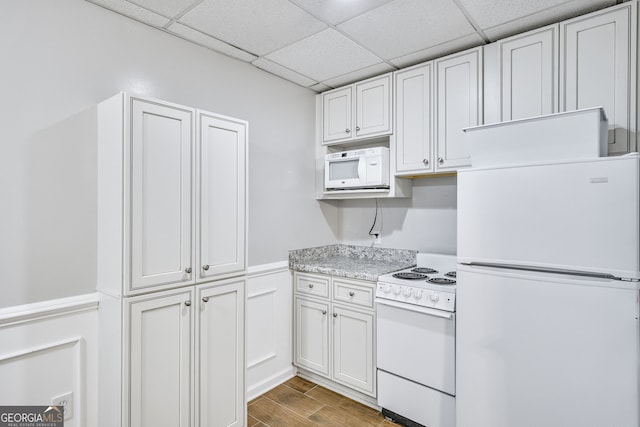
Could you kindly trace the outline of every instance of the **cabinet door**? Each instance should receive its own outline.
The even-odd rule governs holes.
[[[567,111],[599,106],[603,106],[608,119],[609,129],[609,153],[623,153],[635,149],[636,59],[636,2],[627,2],[618,7],[572,19],[561,24],[560,70],[561,80],[560,110]]]
[[[396,133],[395,137],[396,145],[396,169],[399,174],[433,172],[434,166],[432,161],[431,150],[433,136],[432,93],[432,62],[400,71],[396,73]]]
[[[374,337],[373,325],[374,317],[372,313],[364,313],[333,306],[333,376],[335,380],[343,383],[371,396],[375,396],[375,384]]]
[[[245,253],[246,211],[246,167],[247,123],[199,111],[199,142],[198,146],[199,164],[198,192],[199,197],[197,222],[198,226],[198,274],[200,279],[244,272],[246,268]]]
[[[333,142],[352,138],[352,86],[324,93],[322,96],[323,108],[323,142]]]
[[[437,89],[436,125],[437,155],[436,171],[454,170],[471,164],[470,153],[470,147],[462,129],[471,126],[476,126],[482,123],[482,48],[475,48],[462,53],[448,56],[435,62]]]
[[[326,376],[329,376],[329,325],[328,321],[329,303],[317,302],[300,298],[295,298],[295,365],[312,370]]]
[[[196,382],[198,405],[196,412],[199,417],[197,425],[201,427],[219,427],[242,426],[245,421],[245,358],[244,354],[245,280],[232,279],[215,286],[198,287],[199,318],[198,323],[198,335],[199,339]]]
[[[391,73],[377,78],[368,80],[360,83],[355,84],[356,103],[355,107],[356,120],[355,137],[369,137],[391,133],[391,112],[390,93],[391,87],[390,83],[391,79]]]
[[[484,47],[484,123],[492,123],[551,114],[558,111],[558,36],[559,26],[556,24],[492,43]]]
[[[130,329],[130,354],[122,357],[130,356],[129,369],[130,393],[128,401],[130,427],[178,426],[187,427],[193,426],[191,405],[192,397],[192,357],[193,351],[192,330],[193,326],[192,291],[188,291],[156,293],[152,296],[139,297],[131,299],[128,312]]]
[[[182,282],[193,283],[192,233],[192,160],[193,110],[132,98],[131,105],[131,182],[131,290],[141,290],[155,286]]]

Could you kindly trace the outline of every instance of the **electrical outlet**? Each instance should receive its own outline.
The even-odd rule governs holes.
[[[378,234],[376,235],[375,236],[374,243],[377,244],[381,244],[381,236],[382,235]]]
[[[73,398],[73,392],[69,392],[52,398],[51,405],[62,406],[64,410],[64,421],[71,419],[73,416],[74,411]]]

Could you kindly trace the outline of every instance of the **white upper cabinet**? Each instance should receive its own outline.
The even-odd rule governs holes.
[[[131,290],[138,290],[159,285],[182,282],[193,283],[192,275],[188,273],[193,267],[191,226],[193,194],[191,184],[194,110],[167,104],[163,105],[132,97],[131,102],[131,221],[131,258]]]
[[[354,138],[364,138],[391,133],[392,128],[391,105],[391,73],[384,76],[355,84],[355,92],[356,96],[355,111],[356,124]]]
[[[98,104],[98,290],[117,297],[170,288],[238,275],[246,271],[246,166],[247,122],[217,115],[162,101],[120,94]]]
[[[609,122],[609,154],[617,154],[635,150],[636,144],[635,132],[636,126],[636,71],[637,21],[636,1],[630,1],[617,6],[560,23],[560,112],[599,106],[603,106]]]
[[[521,34],[484,46],[484,123],[492,123],[551,114],[558,111],[558,39],[559,25],[556,24]]]
[[[324,144],[346,142],[356,139],[363,139],[390,134],[392,130],[391,109],[391,73],[380,76],[345,87],[322,93],[322,138]]]
[[[245,239],[246,203],[245,199],[246,177],[246,156],[247,122],[198,111],[199,131],[198,146],[199,170],[197,183],[198,205],[197,213],[198,267],[200,279],[204,279],[244,272],[246,268],[245,251]]]
[[[396,157],[396,171],[398,175],[414,175],[453,171],[470,165],[469,148],[462,129],[481,124],[483,108],[482,103],[482,48],[479,47],[396,72],[396,133],[395,137]]]
[[[453,171],[471,164],[469,146],[462,129],[482,124],[482,46],[456,54],[451,55],[434,61],[436,86],[437,90],[436,101],[436,163],[435,167],[436,172]]]
[[[340,141],[351,138],[352,126],[352,86],[344,88],[322,94],[323,112],[323,141],[327,143],[335,141]]]
[[[432,160],[433,118],[432,110],[433,106],[433,63],[430,62],[396,72],[395,79],[396,109],[396,127],[395,136],[396,158],[396,173],[403,174],[429,173],[434,171],[434,164]]]

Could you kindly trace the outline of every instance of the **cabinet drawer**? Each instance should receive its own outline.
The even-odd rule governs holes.
[[[329,296],[329,278],[327,277],[311,275],[296,274],[295,284],[296,282],[295,292],[302,294],[311,295],[328,298]]]
[[[346,303],[373,308],[374,292],[375,287],[373,283],[351,281],[333,278],[333,301]]]

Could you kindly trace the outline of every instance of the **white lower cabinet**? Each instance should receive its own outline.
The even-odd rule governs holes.
[[[373,308],[373,297],[376,283],[335,277],[295,272],[294,276],[295,302],[294,329],[295,339],[294,362],[298,367],[312,372],[356,391],[372,397],[376,397],[375,376],[375,314]],[[316,291],[320,284],[327,284],[330,291],[326,296]]]
[[[144,427],[167,425],[187,427],[193,423],[190,407],[192,398],[192,380],[193,376],[191,359],[193,352],[193,310],[188,305],[193,299],[193,292],[191,288],[177,292],[157,294],[147,297],[133,298],[127,302],[129,320],[124,323],[130,325],[130,346],[129,361],[130,395],[128,400],[130,411],[130,425]]]
[[[245,290],[246,282],[243,278],[226,281],[222,284],[213,284],[196,286],[197,302],[196,313],[196,351],[195,355],[196,369],[195,381],[196,389],[196,427],[237,427],[244,426],[246,417],[245,410]]]
[[[311,300],[304,298],[295,297],[295,339],[296,343],[295,352],[295,363],[299,366],[312,370],[320,374],[329,376],[329,318],[330,304],[327,302]]]
[[[332,341],[333,347],[333,364],[332,375],[335,380],[369,394],[375,395],[373,379],[375,375],[373,344],[373,336],[374,314],[361,312],[338,306],[333,306],[332,314],[333,318],[333,337]]]
[[[213,283],[185,287],[180,289],[121,299],[101,294],[100,335],[105,346],[100,359],[100,426],[164,427],[237,427],[246,425],[244,333],[245,278],[236,278]]]

